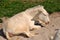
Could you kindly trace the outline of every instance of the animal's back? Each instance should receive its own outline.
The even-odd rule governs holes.
[[[8,20],[7,31],[12,33],[15,34],[20,33],[21,31],[21,33],[27,30],[28,29],[27,22],[26,18],[27,19],[22,13],[21,13],[22,14],[18,14],[14,16],[9,19]]]

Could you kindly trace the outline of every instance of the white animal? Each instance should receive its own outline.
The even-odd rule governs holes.
[[[10,34],[18,34],[23,33],[27,35],[29,37],[34,36],[31,32],[30,34],[30,29],[35,28],[33,29],[38,29],[42,27],[35,25],[34,24],[35,21],[40,21],[38,22],[44,24],[49,22],[49,16],[47,12],[44,8],[43,6],[39,5],[37,6],[36,6],[32,8],[30,8],[24,11],[17,14],[10,18],[6,19],[7,18],[3,19],[3,31],[7,38],[8,39],[12,38],[10,36]],[[38,19],[35,19],[36,18]],[[33,19],[33,20],[32,21],[32,19]]]

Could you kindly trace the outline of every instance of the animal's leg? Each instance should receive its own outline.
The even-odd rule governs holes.
[[[24,33],[29,37],[31,37],[36,36],[28,31]]]
[[[34,21],[30,21],[30,28],[33,29],[40,29],[41,27],[42,26],[34,25]]]
[[[35,27],[31,29],[40,29],[41,27],[36,25],[32,26]]]
[[[6,32],[6,36],[8,40],[12,39],[10,38],[12,37],[10,37],[8,32]]]

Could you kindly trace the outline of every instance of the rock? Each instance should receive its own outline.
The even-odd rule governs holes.
[[[57,31],[55,35],[54,40],[60,40],[60,29],[58,30]]]

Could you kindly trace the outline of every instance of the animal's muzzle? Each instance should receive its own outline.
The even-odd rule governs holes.
[[[46,25],[50,23],[48,22],[44,24],[46,24]]]

